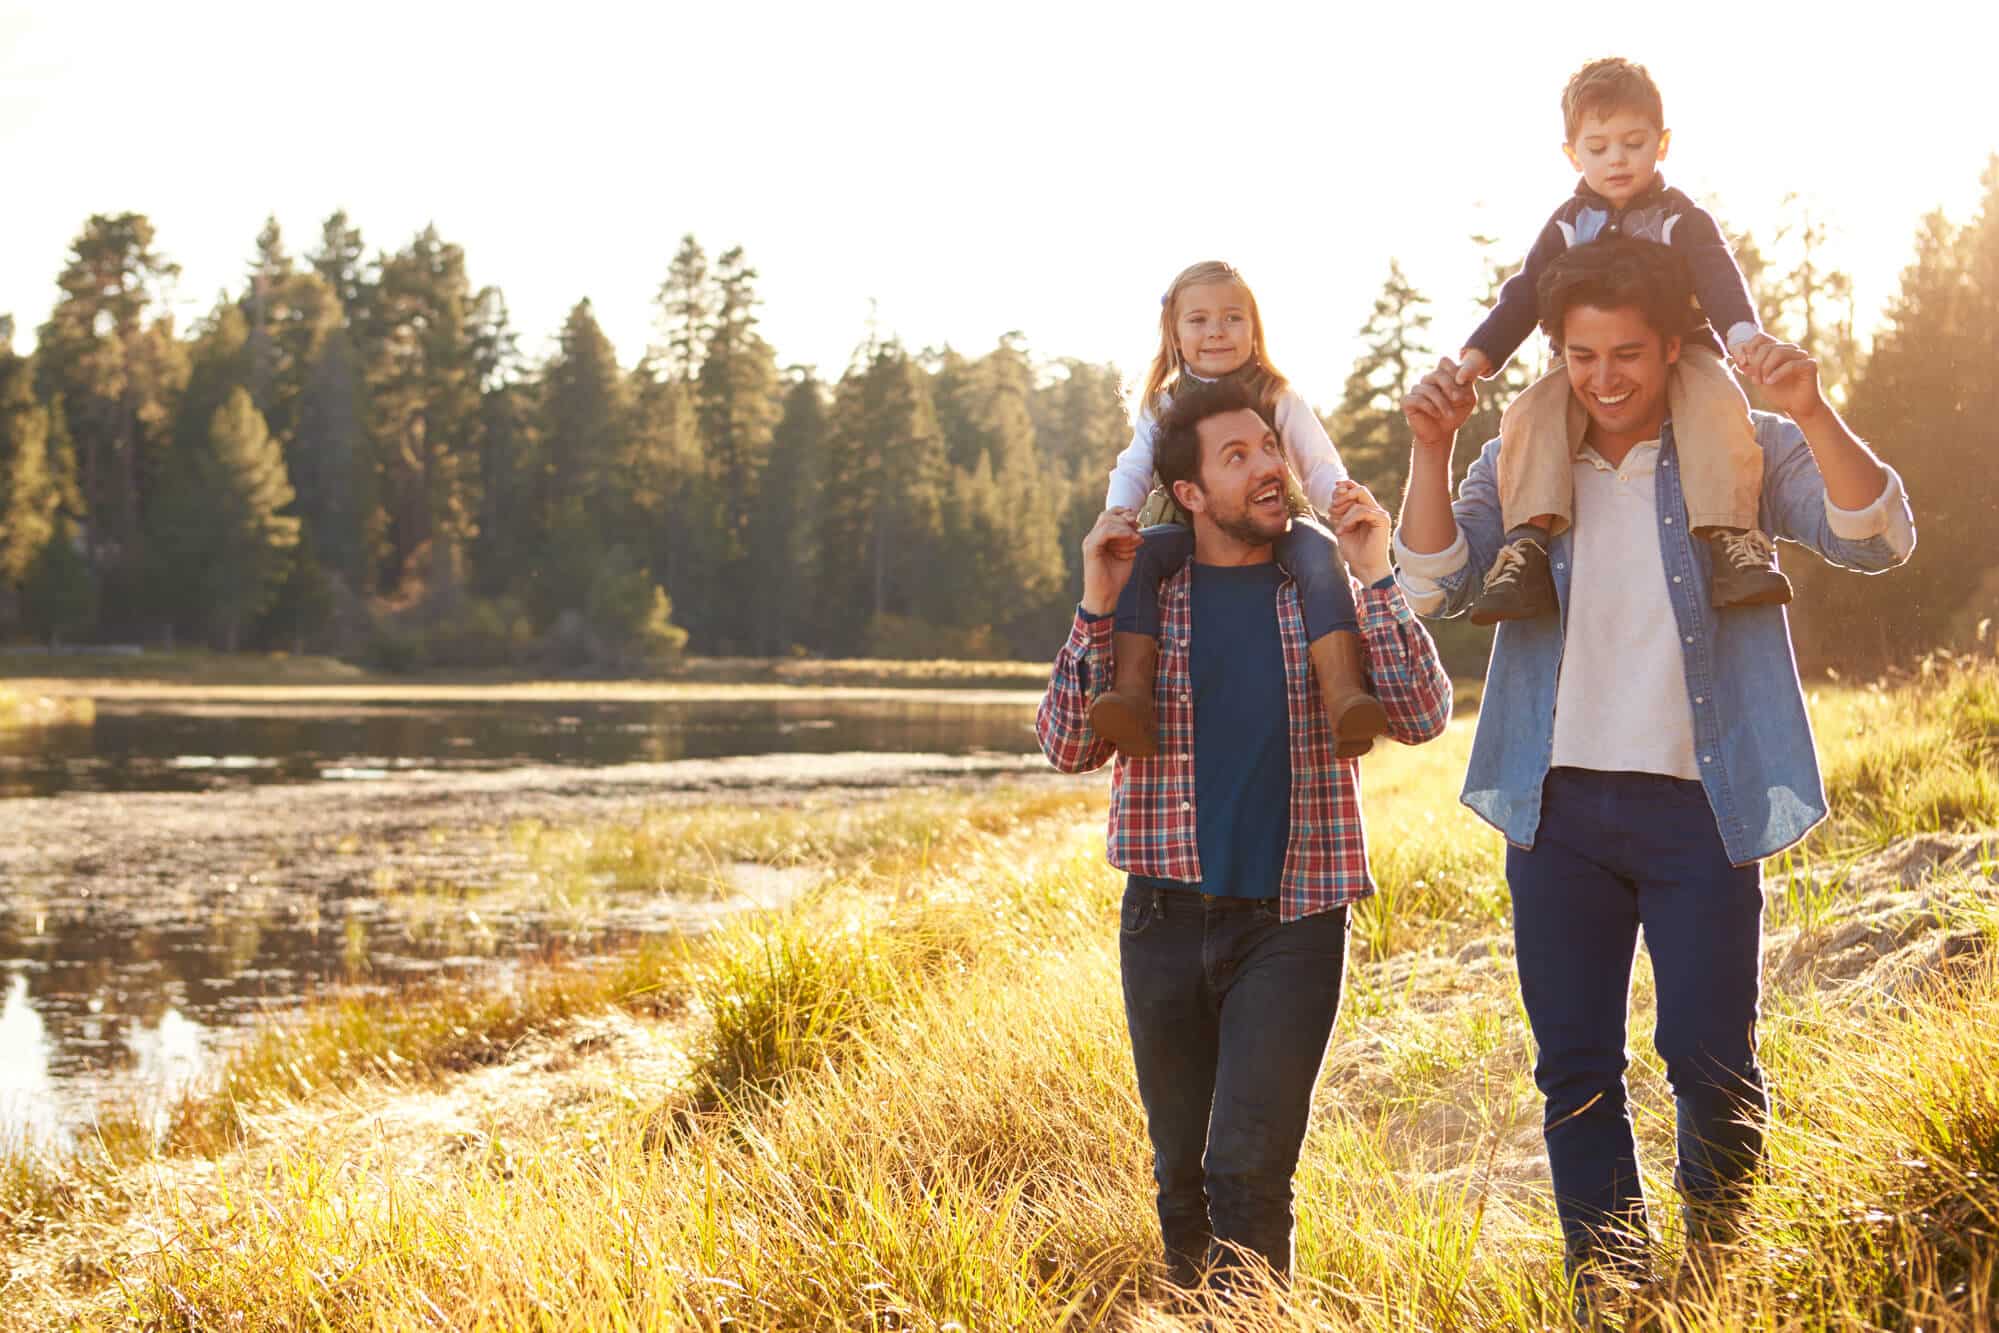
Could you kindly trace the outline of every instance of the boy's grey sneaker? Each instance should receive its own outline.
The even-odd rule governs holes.
[[[1489,625],[1502,621],[1529,618],[1557,611],[1557,599],[1545,543],[1537,536],[1512,539],[1502,546],[1485,577],[1481,593],[1470,612],[1469,618],[1474,624]]]
[[[1710,604],[1717,608],[1787,604],[1793,599],[1792,587],[1787,577],[1777,568],[1774,543],[1759,529],[1712,527],[1701,530],[1712,554]]]

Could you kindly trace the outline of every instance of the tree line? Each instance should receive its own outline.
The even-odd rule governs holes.
[[[182,333],[163,298],[177,272],[143,214],[90,216],[58,277],[60,295],[27,355],[12,350],[13,321],[0,315],[0,637],[332,652],[393,668],[500,665],[630,670],[700,653],[1042,657],[1060,636],[1079,583],[1078,544],[1102,503],[1106,472],[1130,433],[1118,370],[1075,358],[1039,359],[1012,333],[981,354],[910,347],[870,329],[837,379],[784,363],[759,330],[757,273],[740,247],[712,255],[691,235],[682,240],[655,294],[657,339],[627,371],[584,299],[569,312],[552,354],[538,365],[523,358],[500,289],[471,283],[463,250],[427,227],[400,249],[370,251],[352,218],[335,212],[308,253],[295,259],[273,220],[257,235],[241,284]],[[1806,661],[1873,667],[1976,638],[1999,599],[1999,489],[1985,455],[1999,391],[1986,369],[1999,351],[1999,158],[1993,159],[1977,217],[1960,227],[1933,213],[1870,350],[1855,337],[1851,279],[1826,262],[1827,224],[1796,203],[1767,245],[1733,237],[1768,327],[1819,354],[1835,398],[1909,480],[1922,538],[1913,568],[1884,580],[1824,579],[1794,559],[1796,632]],[[1326,423],[1356,476],[1386,500],[1400,494],[1409,440],[1398,399],[1462,330],[1435,331],[1432,304],[1394,261],[1359,331],[1362,350]],[[1539,370],[1530,349],[1489,387],[1466,438],[1490,436],[1505,400]],[[1440,636],[1460,669],[1476,670],[1485,636],[1455,625]],[[1471,238],[1487,255],[1488,298],[1513,270],[1488,236]]]

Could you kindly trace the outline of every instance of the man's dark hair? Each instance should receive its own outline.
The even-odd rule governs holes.
[[[1605,309],[1637,308],[1661,339],[1687,335],[1701,323],[1687,263],[1681,253],[1654,241],[1618,236],[1569,247],[1540,275],[1537,291],[1542,327],[1559,350],[1562,343],[1565,318],[1570,309],[1583,306]]]
[[[1209,418],[1245,409],[1262,416],[1257,395],[1249,385],[1235,378],[1208,384],[1197,384],[1175,396],[1156,422],[1154,434],[1154,467],[1169,489],[1178,481],[1199,482],[1200,452],[1198,425]]]

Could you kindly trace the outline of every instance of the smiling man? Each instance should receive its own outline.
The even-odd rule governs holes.
[[[1755,1053],[1760,951],[1759,860],[1797,842],[1827,811],[1782,606],[1710,607],[1708,546],[1690,537],[1666,386],[1689,322],[1690,287],[1682,259],[1654,242],[1610,238],[1568,251],[1540,279],[1543,326],[1565,354],[1570,390],[1589,421],[1573,461],[1574,523],[1548,547],[1560,613],[1499,625],[1462,799],[1506,835],[1519,981],[1538,1050],[1535,1078],[1545,1100],[1544,1133],[1570,1270],[1584,1306],[1600,1298],[1604,1275],[1637,1278],[1647,1269],[1647,1227],[1623,1079],[1629,979],[1641,929],[1657,981],[1657,1044],[1677,1101],[1678,1172],[1695,1272],[1705,1272],[1735,1228],[1760,1151],[1767,1101]],[[1746,374],[1785,415],[1752,414],[1763,461],[1761,528],[1853,570],[1878,573],[1907,559],[1916,537],[1901,483],[1848,429],[1820,392],[1816,362],[1797,346],[1773,342],[1750,353]],[[1504,536],[1496,481],[1501,441],[1488,442],[1452,502],[1449,485],[1454,438],[1474,402],[1448,359],[1403,401],[1416,438],[1396,554],[1408,599],[1426,615],[1465,611]]]
[[[1108,860],[1129,874],[1121,912],[1120,967],[1139,1090],[1154,1151],[1158,1210],[1170,1278],[1189,1288],[1217,1267],[1225,1287],[1245,1262],[1290,1272],[1292,1180],[1341,992],[1348,904],[1371,893],[1354,759],[1341,759],[1309,661],[1298,591],[1273,558],[1272,543],[1289,528],[1284,451],[1245,387],[1225,381],[1179,395],[1158,421],[1156,468],[1193,520],[1194,558],[1160,587],[1161,648],[1154,693],[1158,754],[1116,758],[1109,819]],[[1337,491],[1330,517],[1349,571],[1366,585],[1355,592],[1366,667],[1393,738],[1412,744],[1439,734],[1450,716],[1451,688],[1430,640],[1394,583],[1389,558],[1389,515],[1351,481]],[[1111,618],[1140,542],[1135,523],[1115,510],[1102,515],[1084,542],[1084,595],[1036,720],[1044,753],[1063,772],[1091,771],[1113,758],[1113,745],[1090,728],[1089,703],[1113,682]]]

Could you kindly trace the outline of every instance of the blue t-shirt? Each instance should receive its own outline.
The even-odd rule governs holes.
[[[1191,580],[1191,660],[1194,727],[1196,839],[1205,880],[1197,884],[1140,876],[1130,878],[1144,887],[1195,888],[1210,894],[1260,898],[1278,897],[1289,830],[1290,752],[1287,679],[1275,597],[1285,575],[1278,565],[1214,566],[1195,563]]]

